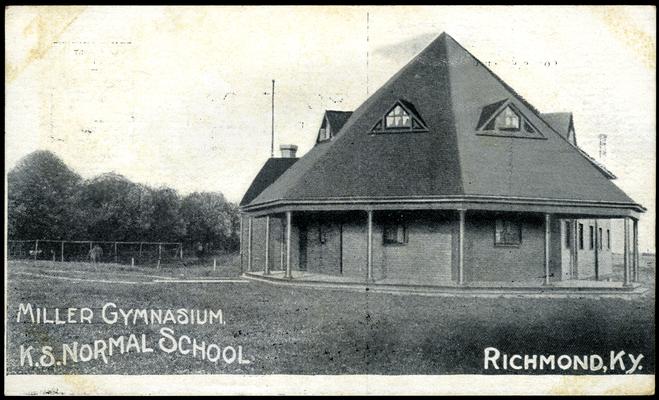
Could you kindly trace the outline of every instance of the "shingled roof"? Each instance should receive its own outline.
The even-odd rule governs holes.
[[[270,185],[298,160],[298,158],[269,158],[266,162],[256,176],[240,202],[240,206],[248,204]]]
[[[555,113],[542,113],[541,116],[554,130],[570,141],[569,135],[569,131],[572,120],[572,113],[568,112],[559,112]],[[576,144],[576,137],[572,137],[572,144]]]
[[[527,198],[623,203],[637,206],[627,195],[611,182],[586,157],[550,126],[532,106],[447,34],[443,33],[354,111],[334,140],[317,145],[251,202],[250,206],[311,200],[349,201],[355,199],[454,198],[464,196],[484,196],[506,198]],[[485,107],[505,100],[522,114],[523,118],[538,131],[537,137],[527,138],[483,133],[477,126]],[[393,134],[373,134],[371,129],[399,100],[413,105],[428,127],[425,131]]]

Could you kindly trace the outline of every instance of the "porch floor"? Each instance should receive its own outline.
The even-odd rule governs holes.
[[[349,276],[320,274],[306,271],[292,271],[292,279],[286,279],[284,271],[272,271],[266,276],[263,271],[252,271],[245,273],[246,277],[260,278],[271,281],[278,281],[292,284],[317,283],[325,285],[329,284],[371,287],[414,287],[442,289],[502,289],[507,290],[524,289],[536,291],[562,291],[566,292],[573,291],[640,291],[640,284],[634,283],[630,286],[624,286],[622,282],[586,280],[553,281],[548,285],[544,285],[542,279],[533,282],[497,281],[477,282],[471,281],[461,285],[454,281],[440,280],[405,280],[388,278],[375,280],[371,282],[366,282],[365,278]]]

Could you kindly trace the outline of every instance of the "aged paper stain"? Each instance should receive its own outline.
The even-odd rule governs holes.
[[[33,62],[42,58],[52,46],[54,41],[58,39],[86,8],[82,6],[70,7],[62,6],[60,7],[31,7],[27,8],[19,7],[10,7],[5,10],[5,15],[8,20],[25,22],[21,20],[26,16],[20,14],[34,13],[34,15],[22,30],[22,35],[20,39],[33,43],[33,44],[22,59],[12,59],[8,56],[5,62],[6,78],[6,83],[10,83],[28,66]]]

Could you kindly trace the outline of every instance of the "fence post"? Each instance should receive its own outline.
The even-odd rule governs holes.
[[[38,244],[39,240],[36,240],[35,243],[34,257],[34,261],[36,262],[38,249]]]
[[[62,241],[61,246],[61,262],[64,262],[64,241]]]
[[[115,242],[114,245],[114,255],[115,263],[118,263],[118,259],[117,246],[117,242]]]
[[[180,245],[180,258],[182,261],[183,257],[183,245],[182,243],[178,244]]]
[[[157,269],[160,269],[160,264],[161,262],[160,257],[157,261]]]
[[[216,269],[216,258],[214,258],[213,263],[213,270],[215,273]]]
[[[134,265],[134,257],[131,257],[131,267],[134,267],[135,263]]]
[[[158,259],[160,262],[162,249],[162,245],[160,242],[158,245]]]

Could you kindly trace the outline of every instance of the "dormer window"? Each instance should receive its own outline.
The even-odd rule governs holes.
[[[508,98],[494,103],[487,105],[482,108],[480,117],[477,126],[477,134],[481,135],[535,139],[546,139],[523,113]]]
[[[388,133],[411,132],[424,132],[428,130],[424,122],[412,104],[401,100],[399,100],[382,118],[377,121],[371,131],[371,133]]]
[[[412,125],[411,119],[408,113],[399,105],[398,105],[386,115],[385,124],[386,128],[410,128]]]
[[[318,138],[317,142],[321,142],[326,141],[331,139],[332,135],[331,129],[329,124],[327,120],[327,118],[324,118],[320,128],[319,131]]]
[[[506,130],[512,130],[516,131],[520,129],[520,118],[508,105],[496,118],[495,125],[497,129]]]

